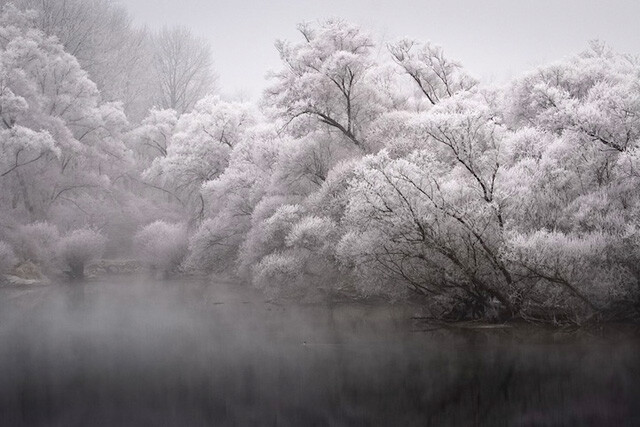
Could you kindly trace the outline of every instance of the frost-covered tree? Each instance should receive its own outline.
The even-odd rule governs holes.
[[[0,283],[5,279],[1,276],[5,274],[10,272],[15,265],[17,261],[17,257],[16,257],[12,248],[7,242],[0,241]]]
[[[430,143],[424,148],[397,159],[391,159],[385,151],[364,159],[351,186],[345,220],[349,230],[341,240],[338,251],[345,264],[354,268],[371,288],[362,291],[398,294],[402,289],[385,289],[386,287],[405,286],[429,298],[428,302],[440,316],[445,309],[452,315],[461,310],[481,315],[486,305],[496,299],[510,314],[518,309],[510,293],[515,284],[512,274],[501,258],[504,219],[496,182],[499,169],[498,155],[503,133],[500,126],[490,120],[490,110],[474,99],[452,99],[435,107],[415,124],[417,135],[425,135]]]
[[[283,221],[280,215],[290,208],[296,209],[298,214],[303,213],[299,207],[282,206],[264,225],[271,228],[269,238],[277,238],[277,232],[284,236],[284,244],[278,245],[279,251],[275,251],[263,257],[259,263],[254,267],[254,282],[258,288],[262,288],[269,294],[279,296],[302,296],[337,287],[338,273],[333,257],[335,245],[338,239],[337,226],[331,219],[312,215],[303,215],[296,220],[292,218]]]
[[[302,136],[320,128],[336,134],[342,139],[363,150],[368,150],[363,135],[364,128],[380,114],[381,106],[372,81],[368,76],[375,65],[374,56],[374,44],[370,36],[358,27],[340,20],[328,20],[316,28],[306,24],[299,25],[299,30],[305,41],[294,44],[279,40],[276,45],[285,68],[272,75],[273,84],[266,90],[264,104],[275,108],[274,114],[283,120],[291,133],[297,136]]]
[[[267,195],[280,147],[274,126],[261,123],[246,131],[243,139],[235,146],[230,155],[229,165],[219,177],[204,184],[202,189],[202,193],[208,207],[205,219],[190,241],[190,256],[187,263],[193,267],[201,270],[223,272],[233,276],[236,272],[236,263],[241,264],[240,248],[252,227],[257,207]]]
[[[269,295],[300,298],[335,293],[393,298],[417,297],[434,315],[448,319],[483,318],[582,321],[593,316],[619,317],[637,311],[640,286],[640,61],[596,43],[583,53],[537,69],[500,88],[483,86],[433,44],[404,39],[379,50],[362,29],[337,19],[299,27],[302,41],[276,43],[284,66],[274,74],[258,108],[250,103],[228,102],[207,94],[213,82],[208,48],[185,30],[162,30],[147,47],[126,44],[121,35],[140,40],[123,11],[105,0],[40,2],[20,0],[20,7],[5,6],[0,22],[0,234],[19,258],[51,265],[54,245],[74,276],[81,276],[88,254],[98,255],[105,240],[84,227],[91,225],[111,231],[118,220],[137,230],[136,248],[146,262],[166,272],[184,268],[226,274],[252,283]],[[156,73],[146,82],[163,81],[157,105],[139,125],[129,126],[125,113],[133,110],[126,98],[133,88],[116,89],[130,75],[116,69],[138,67],[125,61],[139,49],[155,49],[155,63],[140,55]],[[97,10],[107,18],[93,33],[86,23],[95,22]],[[121,61],[113,70],[100,70],[102,60]],[[56,231],[78,229],[60,239]],[[30,2],[36,12],[20,11]],[[96,38],[85,43],[82,34]]]
[[[446,58],[442,48],[428,42],[424,43],[409,39],[403,39],[388,45],[388,49],[394,60],[402,69],[417,85],[421,92],[433,106],[442,100],[450,97],[461,91],[468,91],[479,83],[467,74],[458,62]]]
[[[152,50],[150,37],[144,29],[136,28],[126,10],[123,6],[110,0],[0,0],[0,4],[12,3],[22,10],[31,10],[35,12],[33,25],[47,35],[56,37],[67,53],[74,56],[99,89],[103,100],[110,102],[121,101],[129,119],[136,122],[140,120],[152,104],[152,91],[156,85],[149,70],[149,65],[152,61]]]
[[[165,27],[153,36],[153,64],[158,83],[158,89],[155,94],[156,107],[167,109],[172,109],[182,114],[191,110],[200,99],[210,94],[215,88],[216,79],[213,69],[209,43],[193,35],[187,27],[181,27],[169,28]]]
[[[70,232],[61,239],[58,245],[58,253],[63,266],[69,268],[67,273],[71,279],[80,279],[84,277],[87,263],[101,257],[105,249],[106,239],[101,233],[90,229],[78,229]]]
[[[204,217],[206,208],[204,199],[200,191],[203,184],[220,176],[227,167],[232,149],[242,140],[243,134],[255,121],[253,107],[247,104],[221,101],[218,97],[207,97],[196,104],[192,112],[182,115],[177,122],[166,150],[166,155],[157,157],[143,176],[147,179],[174,195],[186,209],[191,218],[199,220]]]
[[[10,235],[11,242],[19,261],[30,261],[48,269],[52,268],[55,263],[55,256],[60,237],[59,231],[55,225],[45,222],[38,222],[19,226]]]
[[[506,99],[506,118],[515,125],[527,125],[540,127],[560,135],[565,132],[576,135],[584,142],[596,142],[607,148],[618,151],[624,151],[631,142],[638,138],[639,132],[637,121],[638,102],[637,95],[637,81],[638,59],[627,55],[617,54],[601,43],[593,42],[589,50],[560,62],[541,67],[515,80],[509,89],[509,95]]]
[[[127,121],[119,105],[101,102],[96,86],[81,68],[75,58],[64,51],[55,38],[48,37],[34,27],[35,14],[21,12],[12,6],[6,6],[0,19],[0,132],[3,136],[0,140],[0,175],[2,204],[11,207],[13,214],[28,220],[41,220],[54,217],[80,218],[80,222],[98,221],[102,208],[101,201],[108,201],[111,182],[129,162],[129,154],[121,140],[121,133]]]
[[[273,84],[267,89],[263,102],[267,116],[278,129],[277,138],[270,138],[275,148],[271,166],[256,171],[262,179],[254,188],[261,197],[250,204],[241,243],[237,251],[237,272],[244,277],[253,277],[254,282],[268,293],[303,294],[313,287],[319,289],[332,281],[330,271],[338,271],[330,244],[324,247],[305,248],[285,238],[293,229],[302,229],[310,218],[329,226],[306,230],[311,234],[317,232],[337,243],[339,218],[326,217],[313,194],[324,187],[334,167],[380,148],[367,140],[367,132],[383,114],[402,102],[386,90],[393,80],[388,68],[380,67],[375,58],[375,46],[369,35],[357,27],[339,20],[329,20],[316,27],[304,24],[298,28],[304,39],[301,43],[277,42],[276,46],[284,63],[284,69],[272,75]],[[320,270],[327,274],[324,280],[308,280]],[[211,183],[212,188],[224,182],[221,178]],[[291,271],[291,278],[282,270],[286,264]],[[235,170],[233,160],[228,169]],[[292,209],[300,214],[292,216]],[[208,232],[212,236],[223,234]],[[225,173],[222,178],[233,175]]]
[[[146,263],[152,269],[157,270],[166,275],[176,271],[180,266],[187,255],[188,241],[188,236],[186,228],[183,224],[172,224],[161,221],[157,221],[146,226],[135,235],[135,243],[136,255]]]
[[[129,147],[134,150],[137,158],[137,165],[138,169],[143,170],[147,169],[156,158],[165,157],[178,120],[178,115],[176,111],[170,109],[166,110],[160,110],[152,108],[146,118],[138,126],[128,133],[126,137]]]
[[[423,295],[435,314],[457,317],[487,316],[498,308],[504,316],[578,321],[593,314],[613,313],[631,308],[638,297],[637,194],[636,151],[638,142],[638,66],[635,60],[601,49],[593,50],[523,77],[503,93],[478,89],[456,93],[424,113],[392,115],[389,124],[398,136],[386,150],[361,162],[352,181],[343,225],[348,229],[338,246],[338,257],[359,275],[362,292],[386,293],[402,284]]]
[[[617,54],[599,44],[594,44],[589,51],[540,69],[515,81],[506,100],[506,116],[512,125],[522,126],[512,142],[507,161],[511,166],[508,171],[509,196],[513,201],[511,210],[513,232],[509,236],[506,252],[510,261],[521,269],[520,273],[531,283],[530,294],[538,301],[545,301],[547,306],[562,307],[565,313],[578,310],[577,306],[570,307],[565,294],[558,294],[556,289],[563,289],[596,312],[609,312],[633,305],[638,297],[638,266],[637,236],[638,176],[633,170],[637,165],[636,154],[640,140],[638,129],[640,114],[639,64],[635,58]]]

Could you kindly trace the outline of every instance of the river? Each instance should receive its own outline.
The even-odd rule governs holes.
[[[369,304],[276,304],[237,284],[208,282],[197,278],[160,281],[139,277],[114,276],[81,283],[25,288],[0,288],[0,426],[236,426],[346,426],[350,425],[437,426],[640,425],[640,337],[635,327],[611,325],[598,330],[571,331],[529,326],[488,329],[459,329],[412,321],[415,306]]]

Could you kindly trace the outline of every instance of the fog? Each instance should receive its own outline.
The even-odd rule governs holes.
[[[425,5],[414,1],[384,2],[249,2],[66,0],[0,0],[0,425],[638,425],[638,351],[640,308],[640,48],[634,21],[638,6],[629,2],[493,2],[497,9],[471,1]]]
[[[620,328],[595,333],[524,328],[469,330],[424,325],[409,319],[416,306],[356,305],[285,305],[268,302],[254,292],[221,283],[212,285],[193,279],[158,282],[144,278],[119,277],[89,282],[81,286],[57,285],[29,292],[19,289],[1,289],[0,416],[3,425],[213,425],[466,425],[469,419],[477,425],[538,425],[542,424],[628,425],[640,415],[635,400],[640,389],[640,372],[633,367],[640,343],[630,331]]]

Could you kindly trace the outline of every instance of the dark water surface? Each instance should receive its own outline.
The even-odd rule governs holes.
[[[245,289],[228,284],[206,285],[198,280],[156,282],[143,279],[117,278],[90,282],[82,286],[56,285],[28,290],[0,288],[0,426],[127,426],[276,425],[308,426],[377,425],[410,426],[480,426],[640,425],[640,336],[630,327],[609,327],[601,331],[570,332],[528,327],[502,329],[462,330],[437,328],[411,321],[414,308],[353,305],[315,306],[274,305]]]

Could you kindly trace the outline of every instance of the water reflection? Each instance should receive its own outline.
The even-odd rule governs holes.
[[[121,280],[68,287],[52,287],[27,293],[3,289],[0,294],[0,425],[150,425],[196,426],[201,425],[458,425],[517,426],[552,425],[635,425],[639,423],[640,370],[636,360],[640,344],[637,334],[614,328],[601,333],[586,332],[570,333],[535,329],[458,331],[446,329],[418,332],[410,320],[412,308],[367,306],[299,307],[270,304],[250,292],[223,284],[207,287],[195,280],[182,283]]]

